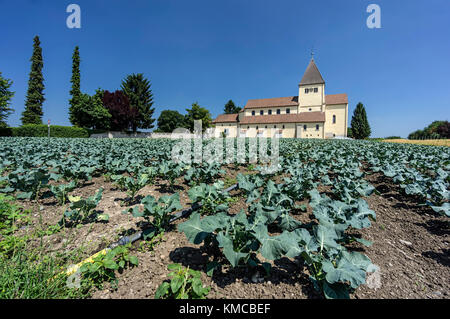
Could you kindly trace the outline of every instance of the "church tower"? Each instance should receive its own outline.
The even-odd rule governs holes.
[[[325,112],[325,82],[322,77],[316,65],[313,56],[307,68],[299,85],[299,102],[298,113],[316,111]]]

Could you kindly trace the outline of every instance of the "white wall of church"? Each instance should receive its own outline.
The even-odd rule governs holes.
[[[226,137],[237,137],[237,131],[238,125],[235,123],[222,123],[220,124],[216,124],[215,128],[215,132],[214,136],[218,138],[219,137],[221,137],[223,132],[227,131]]]
[[[325,102],[325,88],[324,84],[315,84],[313,85],[303,85],[299,86],[299,106],[300,108],[305,107],[318,106],[322,106]],[[318,92],[314,92],[314,88],[318,88]],[[308,89],[309,93],[305,93],[305,89]]]
[[[323,123],[298,123],[297,126],[297,138],[323,138]]]
[[[347,136],[348,118],[348,104],[341,104],[339,105],[327,105],[325,111],[325,137],[329,137],[338,136]],[[333,124],[333,116],[335,116],[336,121]]]
[[[296,114],[297,112],[297,106],[291,106],[287,107],[273,107],[248,109],[244,110],[245,116],[252,116],[252,111],[256,112],[255,113],[255,116],[260,116],[260,111],[263,111],[263,115],[269,115],[269,109],[270,111],[271,109],[272,113],[271,115],[275,115],[277,114],[277,110],[280,109],[280,114],[287,114],[286,110],[288,109],[290,110],[290,114]]]

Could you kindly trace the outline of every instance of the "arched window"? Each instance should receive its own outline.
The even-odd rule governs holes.
[[[336,124],[336,115],[333,115],[333,122],[331,123]]]
[[[307,129],[307,125],[304,125],[303,127],[305,132]]]

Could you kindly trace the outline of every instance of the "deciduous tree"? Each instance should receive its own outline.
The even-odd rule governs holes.
[[[177,128],[181,127],[185,127],[184,118],[184,116],[177,111],[169,110],[166,110],[162,111],[159,117],[157,122],[158,126],[158,131],[161,132],[171,133],[172,132]]]
[[[103,105],[103,98],[104,92],[99,88],[93,96],[83,93],[77,98],[78,100],[76,104],[73,109],[73,115],[76,120],[73,124],[77,126],[86,128],[103,129],[109,129],[110,127],[111,114],[109,112]]]
[[[123,91],[117,90],[112,93],[108,91],[104,91],[103,102],[104,107],[108,110],[111,115],[110,125],[110,129],[114,131],[120,131],[129,130],[133,128],[133,124],[138,119],[139,113],[137,109],[131,107],[127,96],[125,95]]]
[[[207,128],[211,127],[212,121],[210,112],[205,108],[201,107],[198,103],[199,102],[195,102],[194,104],[193,102],[191,109],[186,109],[187,114],[185,116],[185,127],[189,129],[192,132],[194,129],[194,121],[197,120],[201,120],[202,122],[202,131],[204,132]]]

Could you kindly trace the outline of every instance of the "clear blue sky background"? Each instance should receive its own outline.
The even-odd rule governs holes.
[[[273,1],[254,0],[126,1],[99,0],[45,1],[6,1],[0,0],[0,70],[4,76],[15,81],[12,88],[16,93],[11,105],[15,110],[8,121],[11,126],[19,126],[27,88],[33,37],[39,34],[43,48],[45,85],[44,122],[51,118],[52,124],[69,125],[68,106],[73,48],[80,45],[81,61],[82,91],[91,94],[99,87],[111,91],[119,88],[122,78],[131,73],[144,73],[152,82],[157,118],[161,110],[172,109],[182,112],[195,101],[210,110],[213,117],[221,113],[226,102],[230,99],[242,107],[248,99],[298,95],[298,85],[309,61],[312,46],[315,51],[315,60],[325,80],[327,94],[347,93],[349,97],[349,122],[356,104],[360,101],[365,104],[374,137],[394,135],[407,136],[411,131],[423,128],[434,120],[448,120],[450,112],[450,2],[446,0],[412,1],[407,0]],[[80,4],[82,12],[82,29],[66,28],[66,6],[71,3]],[[371,2],[381,5],[381,29],[368,29],[366,8]]]

